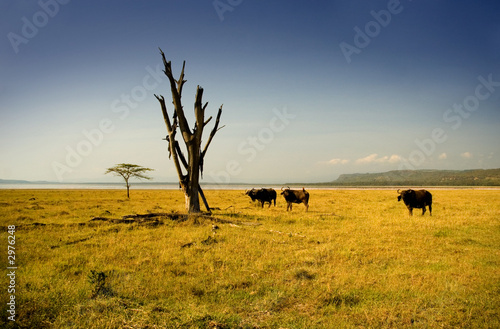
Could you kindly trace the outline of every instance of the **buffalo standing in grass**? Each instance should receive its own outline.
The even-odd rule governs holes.
[[[410,189],[401,191],[398,189],[397,193],[399,194],[398,201],[403,200],[409,211],[409,215],[412,216],[413,208],[422,208],[422,215],[425,215],[427,205],[429,209],[429,213],[432,217],[432,194],[425,190],[414,190]]]
[[[276,206],[276,202],[277,194],[275,190],[271,188],[263,188],[256,190],[258,189],[253,188],[253,189],[246,191],[245,194],[249,196],[252,200],[253,201],[258,200],[261,204],[262,209],[263,207],[265,202],[269,202],[269,208],[271,205],[271,203],[274,199],[274,206]]]
[[[290,210],[291,212],[293,203],[304,203],[307,213],[309,207],[308,203],[309,199],[309,194],[304,188],[301,190],[291,190],[288,186],[285,190],[282,186],[281,191],[281,193],[284,197],[287,202],[287,211]]]

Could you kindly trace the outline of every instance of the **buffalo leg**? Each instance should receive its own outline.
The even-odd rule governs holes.
[[[408,208],[409,212],[409,216],[412,216],[413,215],[412,210],[413,212],[413,208],[409,207]]]
[[[422,210],[422,216],[425,214],[426,210],[426,206],[424,206]]]
[[[432,215],[432,205],[429,204],[428,208],[429,206],[429,213],[431,217]]]

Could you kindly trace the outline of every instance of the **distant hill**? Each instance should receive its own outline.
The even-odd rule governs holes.
[[[478,169],[473,170],[456,171],[452,170],[398,170],[380,173],[350,174],[346,174],[340,175],[338,179],[332,182],[324,183],[324,185],[351,186],[445,186],[500,186],[500,169],[490,169],[486,170]]]
[[[31,182],[23,180],[8,180],[0,179],[0,184],[27,184],[31,183]]]
[[[35,181],[17,180],[10,180],[0,179],[0,184],[45,184],[49,182],[43,181]]]

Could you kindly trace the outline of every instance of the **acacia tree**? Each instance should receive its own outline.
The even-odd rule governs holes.
[[[113,167],[107,169],[105,174],[112,173],[116,176],[121,176],[125,180],[127,191],[127,198],[130,198],[129,194],[129,190],[130,186],[129,181],[130,178],[134,178],[145,179],[149,180],[152,178],[145,175],[144,173],[148,171],[152,171],[155,169],[146,168],[138,165],[122,163],[123,164],[118,164]]]
[[[166,138],[168,144],[169,154],[169,158],[172,158],[178,175],[180,187],[185,194],[186,210],[190,213],[200,213],[200,207],[199,196],[201,196],[209,213],[210,209],[199,184],[200,174],[203,175],[203,162],[208,148],[214,136],[219,129],[219,122],[222,112],[222,104],[219,108],[214,126],[204,147],[201,147],[203,130],[206,125],[211,121],[212,117],[205,120],[205,112],[208,102],[203,105],[202,102],[203,88],[198,85],[195,97],[194,112],[196,121],[192,130],[187,122],[181,101],[182,89],[185,82],[184,77],[185,60],[183,63],[182,70],[178,80],[173,77],[171,62],[166,60],[165,55],[161,49],[160,50],[164,66],[164,72],[170,83],[170,87],[174,106],[172,122],[169,117],[164,97],[161,95],[155,95],[160,104],[168,134]],[[187,161],[176,139],[177,128],[179,128],[183,139],[188,156]]]

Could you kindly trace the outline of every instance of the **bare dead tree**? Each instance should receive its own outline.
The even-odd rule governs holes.
[[[214,136],[219,129],[219,123],[222,112],[222,104],[219,108],[214,126],[204,147],[201,147],[203,130],[206,125],[211,121],[212,117],[205,120],[205,110],[209,102],[202,104],[203,88],[197,86],[194,106],[195,124],[192,131],[186,119],[181,101],[182,89],[185,82],[184,77],[185,60],[178,81],[173,76],[171,62],[166,60],[165,55],[160,48],[164,66],[164,73],[169,78],[174,109],[171,121],[168,115],[165,100],[162,95],[155,95],[160,104],[168,134],[166,138],[168,143],[169,157],[173,160],[178,175],[180,186],[185,195],[186,204],[186,208],[189,213],[197,213],[201,212],[199,198],[200,195],[209,213],[210,209],[203,192],[199,184],[200,174],[203,175],[203,168],[204,158],[208,148]],[[187,161],[176,138],[177,128],[179,128],[181,133],[182,138],[185,144],[188,156]]]

